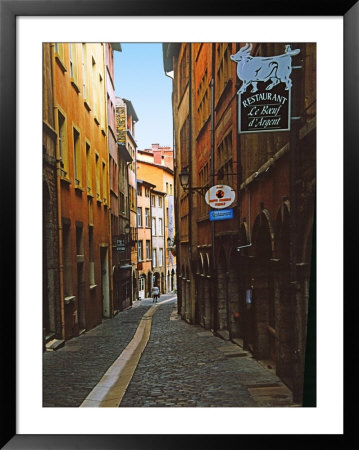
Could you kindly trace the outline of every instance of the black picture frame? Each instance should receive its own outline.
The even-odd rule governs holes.
[[[1,60],[0,135],[1,143],[0,158],[2,198],[4,203],[2,254],[6,256],[6,263],[2,269],[3,288],[2,315],[2,358],[3,386],[2,401],[3,415],[1,437],[1,448],[14,449],[70,449],[74,448],[93,449],[140,449],[195,448],[202,446],[206,437],[208,448],[223,448],[228,445],[272,438],[276,435],[188,435],[184,434],[170,435],[165,432],[160,435],[116,435],[96,435],[17,435],[16,430],[16,297],[17,290],[16,267],[17,244],[16,239],[17,216],[16,201],[17,184],[16,170],[16,17],[23,16],[297,16],[343,16],[344,21],[344,186],[345,232],[354,238],[344,244],[344,256],[348,261],[355,260],[356,237],[358,226],[352,194],[357,176],[358,158],[357,146],[359,129],[358,107],[359,89],[358,77],[359,7],[357,0],[326,3],[306,1],[297,2],[271,1],[243,2],[238,1],[234,4],[225,0],[221,2],[190,2],[174,0],[89,0],[85,1],[61,0],[0,0],[0,54]],[[350,306],[346,309],[347,328],[351,328],[355,316]],[[350,289],[353,273],[344,273],[344,287]],[[355,415],[347,420],[345,430],[350,433]],[[299,442],[306,437],[298,435]],[[349,351],[346,346],[345,356]]]

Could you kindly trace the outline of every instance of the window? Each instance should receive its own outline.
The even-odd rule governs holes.
[[[170,190],[169,194],[172,195],[173,195],[173,187],[171,183],[170,186]]]
[[[206,68],[203,75],[197,90],[197,105],[198,103],[197,112],[197,128],[199,132],[205,123],[206,123],[209,116],[210,110],[210,101],[209,103],[210,95],[210,88],[207,70]]]
[[[87,186],[87,190],[90,195],[92,192],[92,165],[91,150],[90,146],[88,142],[86,142],[86,170]]]
[[[161,196],[158,196],[158,207],[162,208],[162,200],[163,200]]]
[[[161,247],[159,250],[159,260],[158,265],[159,267],[163,266],[163,250]]]
[[[142,185],[138,183],[137,186],[137,194],[138,196],[142,196]]]
[[[187,86],[189,78],[189,72],[188,74],[189,65],[188,44],[185,44],[184,50],[182,56],[182,60],[181,58],[180,64],[179,91],[180,97],[182,97],[184,93],[185,87]]]
[[[97,98],[98,92],[97,87],[98,89],[98,84],[96,74],[96,63],[94,58],[92,55],[92,85],[93,99],[92,103],[93,107],[94,118],[97,124],[99,124],[97,117],[98,115],[98,103]]]
[[[163,221],[162,218],[159,218],[158,221],[159,222],[158,225],[159,223],[158,230],[158,235],[162,236],[161,235],[163,234],[163,230],[162,225]]]
[[[199,171],[199,182],[200,186],[208,186],[209,184],[209,172],[208,163],[206,163]],[[199,210],[200,216],[203,216],[204,214],[208,215],[209,208],[205,200],[204,196],[200,196],[199,201]]]
[[[82,224],[78,224],[80,225],[76,225],[76,255],[84,255],[83,240],[83,228]]]
[[[229,185],[233,185],[233,175],[229,174],[233,174],[232,147],[232,134],[230,131],[221,142],[217,149],[217,163],[219,168],[218,173],[219,174],[218,181],[221,183]],[[226,173],[228,175],[222,175]]]
[[[82,79],[83,97],[84,99],[85,105],[89,110],[88,99],[88,89],[87,85],[88,83],[87,76],[88,78],[87,69],[87,47],[85,43],[83,43],[82,46]]]
[[[137,209],[137,225],[138,227],[142,227],[142,209],[143,208],[139,207]]]
[[[96,152],[95,156],[95,160],[96,178],[96,196],[97,200],[99,200],[101,199],[100,194],[100,165],[99,156]]]
[[[69,52],[70,72],[70,78],[71,82],[75,89],[79,92],[78,83],[78,70],[76,54],[76,44],[74,43],[70,43],[69,46]]]
[[[156,219],[154,216],[152,219],[152,235],[156,235]]]
[[[168,195],[169,191],[169,184],[170,183],[166,182],[166,192]]]
[[[55,43],[55,59],[56,61],[59,65],[63,72],[66,72],[66,69],[64,63],[64,44],[62,43]]]
[[[188,115],[180,131],[180,143],[181,161],[182,167],[188,166],[189,162],[189,158],[190,136],[189,132],[190,128],[190,124],[189,117]]]
[[[72,250],[71,239],[70,224],[63,223],[63,231],[62,229],[63,237],[63,270],[64,292],[64,296],[68,297],[73,295],[73,286],[72,263]]]
[[[93,231],[93,227],[89,226],[88,242],[89,246],[89,279],[90,285],[95,285],[95,272],[94,251],[94,244]]]
[[[230,44],[226,43],[218,43],[217,46],[217,61],[219,61],[217,72],[217,79],[216,83],[217,87],[217,99],[220,97],[225,87],[227,82],[231,77],[231,71],[233,64],[231,64],[230,56],[231,52]]]
[[[67,138],[66,121],[64,116],[63,116],[59,110],[58,113],[59,143],[60,161],[61,169],[61,176],[65,178],[69,178],[68,163],[68,151]]]
[[[156,267],[157,265],[157,254],[156,249],[153,249],[152,252],[152,263],[153,267]]]
[[[81,160],[80,139],[80,135],[78,131],[74,128],[73,129],[73,135],[74,157],[74,171],[75,187],[81,187],[82,183],[81,184],[82,176]]]
[[[138,241],[138,261],[142,261],[143,259],[143,241]]]
[[[120,206],[120,214],[126,214],[125,199],[125,197],[123,193],[121,191],[119,195],[120,203],[119,202]]]
[[[155,195],[152,195],[151,198],[151,206],[155,207]]]
[[[145,187],[145,195],[146,197],[150,197],[150,189],[147,187]]]
[[[102,165],[102,172],[103,190],[103,202],[106,203],[107,203],[107,169],[106,164],[103,160]]]
[[[146,259],[149,260],[150,258],[150,240],[146,240]]]
[[[129,193],[130,191],[130,209],[134,211],[136,214],[136,200],[137,196],[136,195],[136,191],[134,187],[130,186]]]
[[[105,133],[103,126],[104,112],[105,102],[101,100],[105,94],[104,89],[104,85],[103,78],[101,74],[99,74],[99,91],[100,97],[98,114],[99,114],[98,120],[99,118],[99,124],[101,124],[103,129],[103,133]]]
[[[150,210],[149,208],[145,208],[145,227],[149,228],[150,226]]]

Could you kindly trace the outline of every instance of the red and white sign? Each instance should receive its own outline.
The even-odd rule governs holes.
[[[208,205],[213,208],[220,209],[225,208],[231,205],[235,198],[235,193],[233,189],[229,186],[223,185],[217,185],[212,187],[206,192],[205,196],[205,200]]]

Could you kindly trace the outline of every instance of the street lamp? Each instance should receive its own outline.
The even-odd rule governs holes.
[[[130,232],[130,225],[127,223],[124,228],[125,233],[127,236]]]
[[[199,192],[204,195],[204,192],[208,190],[208,186],[198,187],[192,187],[194,186],[189,187],[189,181],[190,175],[188,169],[186,167],[181,170],[179,177],[180,183],[184,191],[195,192]]]

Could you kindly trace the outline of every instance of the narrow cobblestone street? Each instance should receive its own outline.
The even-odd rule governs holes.
[[[201,327],[188,324],[177,316],[177,302],[172,293],[161,297],[161,302],[168,301],[159,306],[153,317],[150,338],[119,407],[237,407],[292,406],[291,393],[281,382],[275,374],[253,358],[251,354],[242,350],[239,346],[215,336]],[[43,359],[43,406],[58,407],[78,407],[97,384],[111,365],[131,341],[141,319],[153,304],[151,299],[144,299],[132,308],[120,313],[112,319],[105,320],[102,324],[78,337],[68,341],[64,347],[56,351],[45,352]]]

